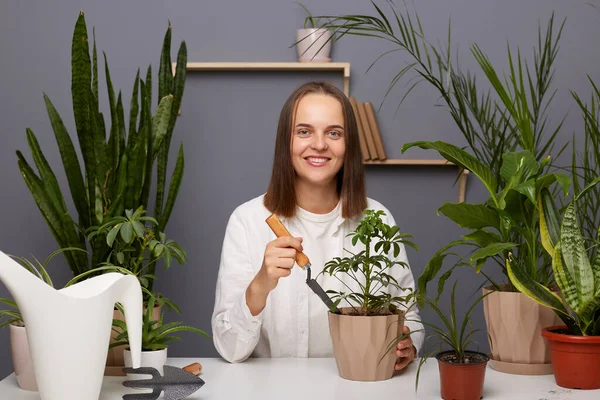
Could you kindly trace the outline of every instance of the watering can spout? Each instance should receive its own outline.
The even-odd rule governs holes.
[[[136,276],[117,273],[108,273],[91,278],[60,290],[56,290],[28,271],[0,250],[0,279],[6,286],[16,302],[24,322],[40,396],[42,400],[62,400],[75,397],[79,400],[97,400],[100,393],[112,327],[114,303],[121,303],[124,309],[133,367],[140,367],[143,301],[141,287]]]

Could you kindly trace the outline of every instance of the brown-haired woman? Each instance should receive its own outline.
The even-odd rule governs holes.
[[[298,87],[283,105],[278,125],[271,181],[266,193],[237,207],[229,218],[223,245],[212,320],[213,339],[216,349],[224,359],[230,362],[240,362],[252,355],[256,357],[331,357],[333,353],[327,318],[327,308],[305,283],[305,273],[299,268],[294,268],[296,251],[305,251],[310,258],[314,274],[332,258],[344,256],[344,248],[360,251],[360,242],[354,247],[345,236],[355,229],[365,209],[384,210],[387,225],[396,225],[393,216],[382,204],[366,196],[363,168],[356,119],[347,97],[336,87],[327,83],[311,82]],[[405,328],[413,332],[411,336],[398,344],[396,369],[402,369],[416,356],[424,338],[417,307],[412,306],[406,316]],[[292,236],[276,238],[264,220],[272,213],[277,214]],[[396,265],[391,272],[398,280],[400,287],[414,289],[414,279],[409,269]],[[317,279],[325,290],[348,290],[343,285],[356,285],[354,281],[340,282],[337,278],[322,274]],[[409,263],[403,246],[397,259]]]

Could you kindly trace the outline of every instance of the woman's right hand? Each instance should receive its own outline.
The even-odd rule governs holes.
[[[268,243],[265,250],[263,261],[261,268],[249,286],[246,292],[246,302],[252,314],[255,315],[259,314],[265,306],[268,294],[277,286],[279,279],[289,276],[294,265],[297,252],[302,252],[302,238],[298,238],[287,236],[282,236]]]

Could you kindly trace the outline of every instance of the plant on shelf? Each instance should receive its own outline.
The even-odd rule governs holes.
[[[348,288],[347,292],[327,290],[336,307],[343,301],[349,305],[340,309],[340,314],[332,312],[328,314],[335,356],[340,375],[346,379],[359,380],[380,380],[390,378],[393,373],[396,357],[393,349],[398,342],[406,337],[402,332],[406,313],[414,303],[414,296],[412,288],[402,288],[394,275],[402,268],[410,268],[404,260],[404,244],[419,250],[412,241],[408,240],[412,235],[400,232],[399,226],[387,224],[385,213],[380,210],[366,210],[354,231],[350,233],[352,248],[348,257],[337,257],[327,262],[321,274],[332,276],[341,281]],[[356,348],[366,349],[356,353]],[[370,318],[355,318],[368,315]]]
[[[313,16],[306,6],[299,2],[295,2],[303,8],[307,15],[304,20],[304,29],[298,29],[296,32],[296,41],[294,45],[297,45],[297,56],[300,62],[305,62],[315,61],[318,62],[326,62],[330,61],[331,43],[332,32],[322,26],[325,24],[320,19]]]
[[[170,23],[164,37],[158,73],[158,106],[152,113],[152,68],[148,67],[145,80],[141,79],[139,69],[134,82],[128,124],[125,118],[121,91],[117,95],[113,86],[107,58],[104,53],[104,64],[110,120],[106,122],[100,108],[98,83],[99,79],[95,38],[91,58],[84,12],[80,12],[72,35],[71,71],[72,75],[71,86],[74,119],[79,147],[83,160],[82,168],[73,142],[60,115],[48,96],[44,93],[44,101],[60,154],[76,213],[72,215],[69,211],[55,174],[41,149],[36,136],[31,129],[27,128],[27,138],[37,173],[21,152],[17,150],[18,164],[22,175],[38,207],[60,247],[87,248],[85,233],[91,226],[100,226],[113,217],[122,216],[125,209],[147,208],[152,190],[152,175],[156,173],[157,183],[154,195],[154,217],[158,222],[154,228],[154,236],[158,238],[165,229],[171,215],[181,183],[184,167],[183,148],[181,144],[167,195],[166,190],[166,173],[170,145],[184,90],[187,54],[185,42],[181,42],[174,76],[172,72],[171,57],[171,28]],[[76,253],[64,255],[74,276],[78,276],[94,268],[107,258],[110,249],[104,235],[95,235],[90,242],[91,258]],[[149,274],[153,275],[155,264],[151,264]]]
[[[422,321],[424,325],[431,330],[432,334],[427,337],[424,344],[424,356],[420,358],[415,381],[415,388],[417,392],[421,368],[430,356],[435,356],[439,364],[440,382],[440,391],[442,399],[481,399],[483,392],[486,366],[489,358],[486,354],[470,349],[472,345],[477,344],[473,339],[473,335],[480,329],[472,329],[471,313],[483,298],[489,294],[480,296],[470,305],[461,322],[457,317],[455,295],[457,280],[453,286],[450,299],[450,312],[441,309],[437,300],[432,300],[426,297],[422,298],[422,302],[426,303],[437,315],[442,323],[438,324]],[[429,339],[435,339],[434,344],[428,345]]]

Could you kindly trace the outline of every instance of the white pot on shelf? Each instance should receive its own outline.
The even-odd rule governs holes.
[[[164,375],[164,366],[167,360],[167,347],[166,349],[151,351],[142,351],[141,356],[140,367],[152,367],[156,369],[163,377]],[[132,361],[131,354],[128,348],[123,351],[125,367],[132,367]],[[131,380],[150,379],[152,375],[138,374],[127,374],[128,379]]]
[[[330,62],[331,40],[332,35],[331,31],[321,28],[310,28],[308,29],[299,29],[296,31],[297,51],[298,60],[301,62]]]

